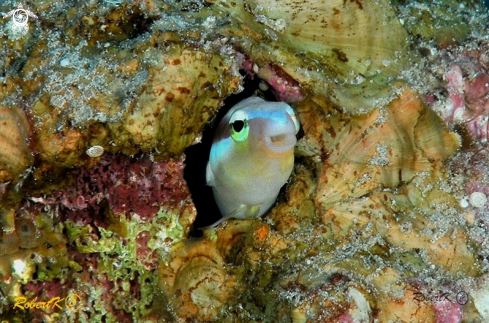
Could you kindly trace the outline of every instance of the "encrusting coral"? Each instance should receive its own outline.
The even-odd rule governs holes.
[[[6,107],[2,106],[0,109],[0,119],[2,131],[0,135],[0,162],[2,166],[0,173],[0,180],[2,183],[9,182],[16,180],[32,163],[32,158],[28,146],[29,130],[30,126],[24,113],[20,108],[15,106],[11,107]]]
[[[453,1],[320,1],[151,1],[59,2],[48,0],[28,3],[39,19],[29,20],[29,30],[22,35],[12,29],[12,23],[0,24],[0,119],[0,319],[12,322],[140,322],[210,321],[229,322],[371,322],[375,321],[476,322],[489,320],[487,301],[489,266],[488,239],[489,221],[487,200],[489,170],[485,128],[471,123],[474,116],[486,117],[487,57],[472,44],[484,44],[477,31],[486,17],[479,2],[461,5]],[[183,176],[186,147],[199,142],[202,131],[231,94],[242,91],[243,75],[261,78],[262,86],[295,108],[302,127],[296,148],[294,172],[275,206],[261,219],[228,221],[215,228],[203,230],[203,237],[189,237],[197,213]],[[7,13],[15,7],[11,1],[0,4],[0,12]],[[61,309],[45,303],[59,296]]]
[[[253,321],[260,317],[297,322],[312,320],[371,320],[374,316],[383,322],[398,316],[406,319],[440,319],[442,311],[453,304],[435,304],[419,312],[415,293],[429,293],[433,287],[420,282],[417,277],[440,275],[440,287],[445,281],[461,279],[460,275],[477,276],[483,271],[474,254],[464,226],[465,220],[458,217],[459,207],[451,194],[431,185],[437,181],[444,181],[443,160],[453,155],[459,146],[458,137],[447,130],[441,119],[428,109],[412,90],[407,89],[385,108],[372,111],[369,115],[347,118],[330,103],[319,106],[313,101],[302,101],[297,109],[305,134],[301,140],[297,153],[304,156],[305,165],[315,165],[314,173],[299,164],[286,194],[286,200],[271,211],[269,225],[255,221],[230,221],[226,226],[207,232],[202,242],[191,241],[176,245],[168,263],[164,262],[160,268],[161,285],[168,295],[187,293],[187,303],[171,300],[176,316],[209,319],[208,312],[224,321],[235,321],[247,313]],[[196,301],[187,290],[200,284],[179,286],[189,275],[202,284],[230,280],[232,287],[208,289],[207,298],[220,300],[212,305]],[[214,269],[188,274],[186,267],[199,259],[209,261]],[[242,280],[255,287],[251,290],[236,284]],[[243,309],[238,306],[243,303],[256,305]]]
[[[12,235],[3,234],[1,242],[2,252],[0,263],[7,265],[1,268],[2,276],[7,279],[1,291],[12,299],[19,296],[42,299],[58,296],[65,297],[72,292],[80,297],[79,304],[91,309],[89,315],[79,312],[73,312],[70,319],[78,321],[107,319],[122,322],[133,316],[151,318],[153,310],[145,308],[154,301],[154,278],[150,273],[158,264],[173,241],[179,241],[184,237],[196,215],[185,182],[182,177],[183,160],[171,160],[152,162],[147,155],[133,158],[119,154],[102,157],[99,163],[90,170],[79,169],[65,175],[73,178],[73,183],[62,191],[55,192],[48,197],[33,196],[23,202],[16,212],[16,229]],[[58,317],[62,314],[52,310],[44,312],[30,313],[39,320]],[[25,269],[21,270],[7,266],[9,259],[18,259],[24,262]],[[105,294],[110,290],[119,292],[98,300],[97,295]],[[135,293],[133,300],[129,300],[126,293]],[[127,308],[128,302],[134,309],[130,313]],[[92,276],[91,271],[100,273]],[[14,316],[20,316],[18,311]]]
[[[326,97],[349,112],[355,113],[368,111],[379,101],[388,100],[393,90],[389,83],[400,77],[409,60],[415,60],[416,56],[408,49],[406,40],[408,35],[396,17],[394,10],[387,1],[345,1],[341,0],[327,1],[310,0],[302,2],[286,1],[236,1],[229,5],[224,1],[216,2],[235,24],[223,31],[234,38],[256,65],[258,75],[260,67],[267,69],[270,64],[279,68],[299,83],[307,91]]]

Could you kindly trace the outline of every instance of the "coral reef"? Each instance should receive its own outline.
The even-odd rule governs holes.
[[[65,176],[73,177],[73,184],[62,191],[55,192],[48,197],[32,196],[23,202],[16,212],[15,231],[11,234],[2,234],[1,248],[2,277],[9,277],[2,286],[2,292],[5,296],[4,302],[10,303],[21,294],[28,299],[50,299],[54,297],[63,298],[74,292],[80,297],[78,304],[90,314],[79,311],[70,314],[70,320],[104,320],[124,322],[132,317],[151,318],[154,312],[150,306],[155,301],[154,278],[150,273],[155,269],[173,241],[178,241],[184,238],[195,218],[195,209],[191,203],[189,193],[182,176],[183,162],[171,160],[152,162],[147,155],[134,158],[120,155],[104,156],[92,170],[78,169]],[[23,319],[46,320],[64,315],[52,309],[46,312],[38,311],[29,314],[18,310],[11,314]],[[24,263],[25,268],[20,272],[8,267],[9,259],[18,259]],[[135,296],[132,300],[128,298],[126,292]]]
[[[489,204],[487,203],[489,175],[488,121],[489,107],[488,101],[489,61],[486,52],[488,45],[487,39],[479,37],[467,42],[462,46],[443,49],[432,59],[433,65],[430,70],[437,81],[426,94],[426,100],[431,106],[446,122],[450,127],[458,132],[462,141],[462,150],[448,162],[451,178],[451,185],[462,189],[453,193],[464,209],[468,224],[471,228],[470,235],[474,242],[481,245],[479,255],[480,259],[488,259],[486,231],[489,227]]]
[[[489,68],[484,23],[488,20],[482,2],[369,0],[353,1],[210,1],[198,0],[96,1],[84,2],[47,0],[25,3],[39,18],[29,20],[29,29],[20,33],[11,22],[0,24],[0,234],[0,319],[12,322],[278,322],[371,322],[375,321],[480,322],[489,320],[488,298],[489,288],[489,162],[487,126]],[[183,175],[186,148],[199,142],[203,131],[229,96],[243,90],[243,75],[262,79],[262,86],[295,108],[302,128],[295,151],[296,160],[291,178],[272,209],[263,219],[229,220],[218,227],[204,230],[201,237],[190,237],[197,214]],[[2,17],[18,5],[7,0],[0,4]]]
[[[403,24],[410,34],[426,42],[432,42],[439,48],[443,48],[461,43],[478,27],[480,22],[473,16],[473,12],[483,10],[480,3],[474,2],[461,3],[458,1],[427,1],[423,0],[406,2],[401,0],[394,0],[401,5],[397,6]],[[465,21],[469,21],[474,28],[470,28]]]
[[[230,6],[224,1],[215,3],[223,11],[229,14],[229,18],[234,24],[230,29],[227,25],[225,32],[237,42],[256,65],[256,72],[259,76],[261,68],[269,69],[269,65],[282,70],[296,81],[307,91],[318,95],[325,96],[346,110],[355,113],[368,111],[379,101],[388,101],[393,89],[390,85],[391,81],[399,78],[403,70],[408,67],[408,61],[417,59],[407,46],[407,33],[400,23],[388,1],[345,1],[341,0],[327,1],[311,0],[298,3],[291,1],[236,1]]]
[[[487,143],[489,136],[489,102],[487,96],[489,92],[489,58],[483,49],[489,47],[488,42],[481,42],[476,46],[482,49],[465,49],[452,52],[447,50],[445,55],[455,56],[455,59],[451,59],[450,65],[446,71],[444,76],[447,81],[447,91],[449,95],[449,103],[437,103],[433,107],[442,114],[448,122],[455,124],[457,123],[466,128],[471,132],[473,136],[483,143]]]
[[[313,101],[302,101],[297,110],[305,133],[296,152],[308,161],[303,165],[298,165],[286,195],[286,200],[270,212],[268,225],[257,221],[232,221],[220,228],[208,231],[200,243],[193,241],[176,245],[168,261],[160,266],[161,287],[165,290],[177,318],[191,317],[206,320],[236,321],[248,316],[252,320],[307,322],[311,321],[369,321],[376,318],[383,322],[401,317],[406,321],[428,319],[442,321],[452,303],[416,301],[416,293],[430,294],[441,288],[456,294],[462,289],[474,287],[474,282],[465,278],[479,275],[486,270],[478,261],[465,228],[465,219],[459,217],[460,208],[451,193],[442,189],[445,175],[442,161],[451,156],[459,146],[458,137],[447,130],[443,122],[408,88],[384,109],[377,109],[368,115],[346,119],[338,109],[324,101],[321,107]],[[200,285],[199,292],[208,288],[207,298],[219,300],[211,304],[198,301],[204,297],[191,294]],[[212,267],[201,272],[187,273],[190,264],[201,262],[202,268]],[[244,280],[255,287],[251,290],[235,284]],[[197,281],[190,284],[181,285],[189,275]],[[171,300],[170,295],[181,295],[188,300]],[[436,281],[424,282],[422,277],[437,277]],[[315,165],[313,171],[306,168],[307,163]],[[231,282],[224,288],[220,287],[225,280]],[[457,286],[451,286],[449,281],[458,281]],[[454,307],[454,315],[463,313]],[[215,288],[205,287],[212,282]],[[438,181],[440,188],[432,185]]]

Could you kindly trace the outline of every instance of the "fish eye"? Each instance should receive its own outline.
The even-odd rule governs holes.
[[[244,127],[244,121],[242,120],[236,120],[232,125],[234,131],[236,132],[240,132]]]
[[[247,119],[242,119],[244,120],[234,120],[234,122],[230,123],[230,129],[231,137],[236,141],[242,141],[248,138],[249,127]]]
[[[248,117],[247,113],[242,110],[236,110],[231,116],[229,122],[229,129],[231,136],[234,141],[239,142],[246,140],[248,136],[249,130]]]

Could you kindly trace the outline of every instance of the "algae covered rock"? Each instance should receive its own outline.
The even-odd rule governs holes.
[[[32,157],[28,148],[29,140],[29,125],[25,115],[19,107],[14,106],[12,107],[0,107],[0,118],[2,132],[0,141],[1,141],[0,155],[1,160],[0,177],[0,182],[4,183],[16,180],[32,163]]]
[[[35,11],[40,20],[29,20],[29,32],[19,36],[2,23],[1,37],[6,46],[2,48],[1,76],[2,80],[1,98],[0,194],[1,234],[0,238],[2,274],[0,315],[7,320],[28,321],[68,320],[73,321],[123,321],[132,318],[158,321],[156,282],[152,274],[172,243],[186,238],[196,214],[183,177],[183,150],[196,140],[206,123],[220,107],[224,98],[240,88],[239,59],[193,43],[169,30],[162,30],[151,26],[165,14],[164,8],[147,3],[78,4],[68,9],[55,2],[43,2],[25,9]],[[30,310],[27,301],[49,300],[57,297],[61,300],[63,310],[53,306]],[[2,3],[0,11],[7,13],[12,8],[12,3]],[[96,146],[103,148],[103,154],[86,154]],[[78,311],[68,311],[68,305],[77,302]]]
[[[236,1],[229,4],[217,0],[216,5],[221,6],[223,11],[229,13],[229,19],[235,23],[236,27],[227,28],[226,32],[235,37],[237,42],[256,63],[259,68],[271,64],[277,66],[299,83],[307,91],[327,97],[347,111],[356,113],[370,110],[375,103],[390,96],[393,89],[389,83],[401,77],[403,70],[408,68],[408,61],[416,59],[407,46],[408,34],[400,23],[388,1],[320,1],[311,0],[298,3],[293,1]]]
[[[305,99],[296,107],[305,134],[296,151],[301,157],[284,198],[269,214],[266,224],[259,220],[230,221],[216,229],[207,230],[201,240],[179,244],[159,268],[160,286],[169,298],[174,294],[180,295],[200,284],[184,278],[192,277],[201,284],[228,280],[230,284],[211,289],[197,297],[172,301],[172,313],[176,319],[183,319],[189,315],[187,308],[195,308],[190,316],[205,321],[210,310],[216,321],[251,321],[256,320],[293,322],[351,320],[356,321],[393,320],[402,316],[404,320],[440,320],[449,308],[457,308],[456,313],[465,305],[456,302],[436,303],[419,296],[434,294],[434,289],[441,288],[451,297],[461,293],[467,298],[476,281],[468,277],[476,277],[487,271],[483,262],[479,260],[458,202],[451,193],[442,188],[447,176],[443,161],[454,155],[460,144],[458,136],[448,130],[441,118],[428,109],[412,90],[406,89],[387,106],[377,109],[367,115],[346,117],[332,104],[323,101],[321,106]],[[194,254],[212,264],[213,270],[190,270],[190,264],[197,261]],[[212,304],[201,304],[200,298],[220,299]],[[473,308],[466,307],[467,315],[477,315]],[[181,261],[183,253],[188,261]]]

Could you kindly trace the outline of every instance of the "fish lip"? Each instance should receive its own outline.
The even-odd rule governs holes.
[[[266,136],[264,142],[266,149],[273,153],[277,154],[281,154],[290,151],[295,145],[297,141],[295,134],[289,133],[281,133],[273,135]]]

